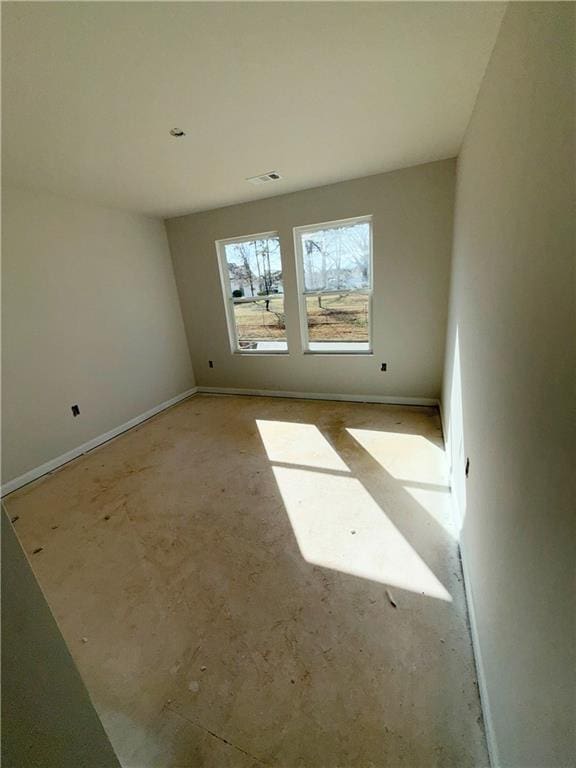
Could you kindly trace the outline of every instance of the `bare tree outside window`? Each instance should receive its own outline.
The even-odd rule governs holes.
[[[366,218],[320,226],[297,228],[296,233],[296,243],[298,252],[303,312],[305,319],[305,347],[310,351],[338,351],[365,352],[370,350],[370,302],[372,286],[371,261],[371,221]]]
[[[279,238],[275,235],[265,235],[217,243],[221,261],[225,293],[229,308],[229,318],[233,328],[233,347],[238,351],[287,351],[283,294],[283,278]]]

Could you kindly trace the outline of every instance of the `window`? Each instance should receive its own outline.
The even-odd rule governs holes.
[[[217,241],[217,247],[231,343],[233,351],[249,353],[275,353],[287,351],[286,330],[284,308],[282,264],[279,238],[274,232],[241,238]]]
[[[305,352],[346,353],[371,353],[372,244],[371,217],[363,217],[294,229],[300,299],[303,345]]]

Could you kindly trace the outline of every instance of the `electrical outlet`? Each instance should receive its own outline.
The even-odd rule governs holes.
[[[80,410],[78,405],[76,404],[75,404],[71,406],[71,410],[74,417],[76,417],[80,415]]]
[[[382,364],[381,362],[381,366],[380,370],[383,372],[386,372],[387,370],[387,363],[383,362]]]

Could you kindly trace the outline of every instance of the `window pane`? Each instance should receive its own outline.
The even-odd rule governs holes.
[[[261,351],[278,349],[283,350],[287,349],[283,297],[279,295],[268,299],[246,302],[234,302],[234,313],[238,342],[240,349]]]
[[[300,233],[301,240],[304,281],[304,289],[307,291],[357,289],[371,289],[370,260],[370,222],[364,221],[341,226],[330,227],[320,230],[304,231]]]
[[[252,240],[224,244],[223,251],[227,268],[227,296],[233,300],[233,313],[239,349],[247,351],[287,351],[283,294],[283,279],[279,238],[275,236],[263,236]]]
[[[231,295],[235,297],[248,297],[278,293],[283,294],[282,271],[279,238],[275,236],[236,243],[228,243],[224,246],[229,275]]]
[[[311,351],[367,351],[369,347],[369,296],[361,293],[346,293],[333,295],[305,296],[309,344]]]

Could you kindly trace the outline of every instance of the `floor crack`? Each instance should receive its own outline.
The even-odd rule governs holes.
[[[259,764],[265,766],[270,765],[257,757],[208,728],[175,710],[170,707],[166,707],[172,712],[196,727],[202,730],[223,743],[235,749]]]

